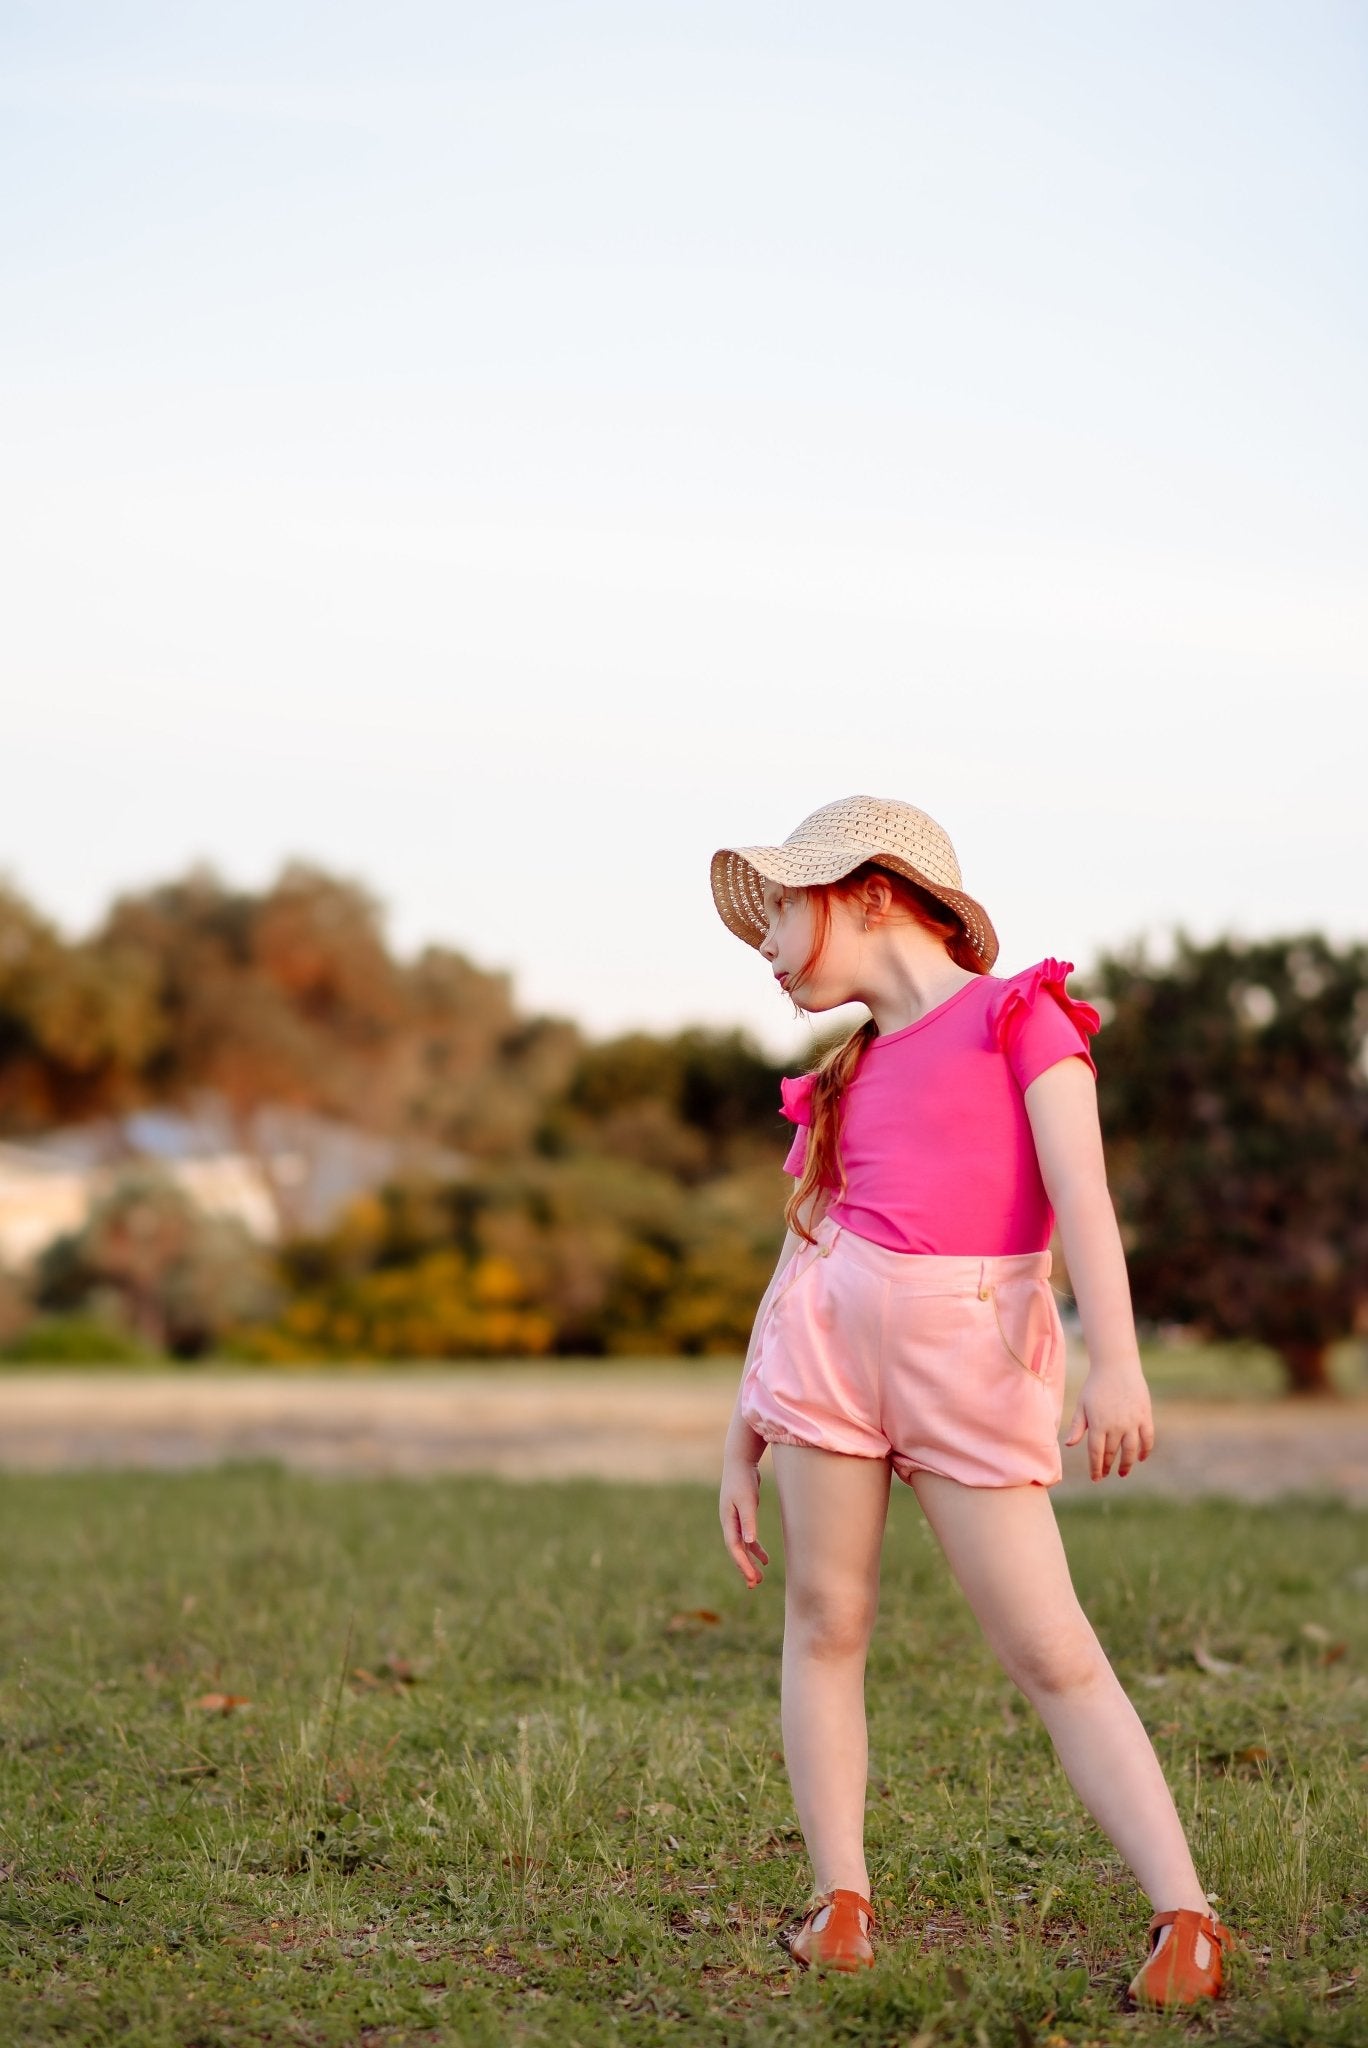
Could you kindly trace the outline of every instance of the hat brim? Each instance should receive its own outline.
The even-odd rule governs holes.
[[[990,919],[977,899],[933,880],[899,854],[862,848],[852,859],[849,845],[807,844],[800,846],[753,846],[720,848],[711,858],[711,884],[716,907],[728,929],[752,947],[759,948],[767,925],[762,894],[766,882],[789,887],[818,886],[835,882],[868,861],[906,877],[947,907],[962,925],[971,946],[987,972],[998,955],[999,943]]]

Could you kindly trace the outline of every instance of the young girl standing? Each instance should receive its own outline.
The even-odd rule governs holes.
[[[787,1568],[781,1716],[786,1762],[815,1878],[815,1901],[789,1946],[796,1962],[853,1970],[874,1962],[863,1832],[868,1757],[863,1685],[892,1472],[911,1486],[994,1652],[1042,1717],[1071,1783],[1151,1898],[1150,1953],[1129,1988],[1136,2003],[1183,2007],[1220,1993],[1228,1931],[1211,1912],[1158,1760],[1074,1593],[1047,1489],[1058,1480],[1065,1355],[1047,1248],[1056,1219],[1091,1361],[1065,1442],[1087,1441],[1091,1478],[1128,1474],[1155,1441],[1117,1226],[1107,1189],[1088,1041],[1100,1019],[1064,990],[1070,965],[1050,959],[1005,980],[990,975],[998,942],[983,907],[964,892],[952,844],[934,821],[910,804],[853,796],[812,813],[781,846],[723,848],[712,859],[713,898],[728,928],[760,952],[782,987],[809,1013],[862,1001],[871,1016],[810,1075],[783,1083],[783,1112],[798,1129],[785,1168],[796,1177],[779,1265],[759,1308],[725,1451],[720,1507],[724,1541],[751,1588],[769,1560],[757,1537],[758,1460],[771,1445]]]

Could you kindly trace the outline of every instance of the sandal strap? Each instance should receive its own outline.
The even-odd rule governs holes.
[[[1230,1930],[1224,1926],[1214,1913],[1199,1913],[1197,1909],[1183,1908],[1156,1912],[1149,1922],[1149,1933],[1156,1935],[1164,1926],[1175,1926],[1175,1940],[1183,1922],[1189,1923],[1194,1933],[1200,1932],[1217,1946],[1223,1948],[1235,1940]]]
[[[842,1903],[852,1907],[867,1916],[872,1931],[875,1924],[875,1916],[871,1903],[856,1891],[843,1888],[837,1888],[823,1895],[816,1910],[820,1910],[822,1904],[830,1903],[834,1905]]]

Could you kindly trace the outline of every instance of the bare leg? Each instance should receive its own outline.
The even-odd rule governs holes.
[[[846,1887],[869,1897],[863,1839],[868,1760],[864,1689],[866,1654],[877,1610],[880,1557],[892,1475],[888,1462],[775,1443],[772,1450],[785,1550],[786,1598],[781,1717],[787,1768],[818,1891]]]
[[[1049,1495],[1039,1487],[971,1488],[937,1475],[919,1473],[913,1481],[917,1497],[985,1636],[1005,1669],[1042,1716],[1067,1776],[1087,1808],[1126,1860],[1156,1909],[1187,1908],[1209,1911],[1173,1800],[1149,1738],[1113,1671],[1075,1595]],[[1199,1936],[1198,1962],[1204,1962],[1205,1940]]]

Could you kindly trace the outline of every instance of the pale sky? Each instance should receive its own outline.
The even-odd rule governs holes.
[[[741,1023],[784,1052],[806,1042],[760,963],[712,911],[707,860],[718,844],[781,839],[817,804],[858,792],[908,798],[944,823],[1001,936],[1003,973],[1051,952],[1079,963],[1141,932],[1368,932],[1367,378],[1368,7],[1325,0],[1019,1],[534,3],[11,0],[0,11],[3,764],[0,869],[71,933],[89,929],[116,890],[172,877],[200,858],[254,888],[295,854],[368,882],[402,951],[437,938],[513,975],[522,1005],[575,1016],[593,1030]]]

